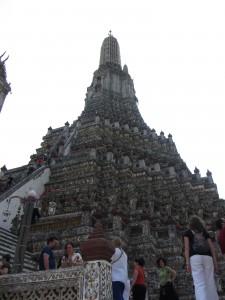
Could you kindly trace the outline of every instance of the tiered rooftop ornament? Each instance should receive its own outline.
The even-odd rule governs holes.
[[[157,287],[157,278],[156,259],[162,255],[166,257],[171,267],[179,272],[177,288],[181,295],[193,294],[192,284],[184,268],[183,245],[182,235],[188,225],[188,219],[190,215],[196,214],[204,219],[207,229],[211,231],[211,225],[217,217],[224,216],[225,210],[224,200],[220,199],[210,171],[202,178],[197,167],[194,173],[190,171],[178,152],[170,133],[167,138],[163,131],[158,136],[154,128],[150,128],[144,121],[139,111],[133,81],[130,76],[127,65],[122,68],[118,41],[110,34],[102,43],[99,67],[94,73],[91,84],[87,89],[84,109],[80,116],[71,125],[67,123],[62,127],[55,129],[50,127],[37,154],[48,155],[51,172],[50,182],[46,184],[42,207],[42,217],[38,223],[32,226],[30,239],[33,245],[33,252],[39,253],[48,235],[57,235],[60,239],[61,248],[69,240],[74,242],[77,247],[87,238],[92,230],[93,222],[93,217],[100,219],[107,238],[112,239],[116,236],[120,236],[126,245],[126,251],[131,259],[141,255],[145,258],[150,280],[149,294],[154,294]],[[48,215],[49,202],[55,202],[54,215]]]
[[[7,95],[11,90],[10,84],[7,82],[6,77],[5,61],[9,58],[8,57],[3,60],[2,61],[4,54],[5,56],[5,51],[0,57],[0,112],[1,112],[5,99]]]
[[[104,234],[102,229],[102,225],[99,220],[97,220],[94,227],[94,231],[92,232],[88,238],[88,240],[81,243],[80,248],[82,255],[86,262],[87,261],[100,260],[104,260],[110,262],[111,262],[111,258],[115,251],[115,249],[111,242],[107,240]]]

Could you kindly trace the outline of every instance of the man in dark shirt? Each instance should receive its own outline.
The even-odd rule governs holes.
[[[47,241],[47,246],[44,247],[41,253],[39,263],[39,270],[46,270],[55,269],[55,261],[54,257],[53,252],[52,250],[56,248],[58,245],[58,239],[55,237],[49,237]]]
[[[10,254],[6,254],[2,256],[2,264],[0,268],[0,275],[5,275],[10,273],[11,269],[11,267],[9,263],[11,257]]]

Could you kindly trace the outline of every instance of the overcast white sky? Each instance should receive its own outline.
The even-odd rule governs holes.
[[[91,83],[93,72],[98,68],[101,44],[111,29],[120,46],[122,64],[127,64],[129,72],[134,81],[140,111],[146,123],[159,134],[162,129],[166,136],[171,132],[179,153],[192,172],[196,165],[204,177],[208,168],[212,173],[214,181],[217,185],[220,197],[225,199],[225,188],[224,184],[225,164],[224,154],[225,150],[224,132],[225,126],[224,108],[225,90],[225,0],[219,0],[173,0],[140,0],[136,1],[110,0],[53,0],[1,0],[0,37],[0,56],[5,50],[10,57],[6,64],[8,82],[11,82],[12,92],[7,98],[0,116],[0,166],[6,165],[8,169],[27,164],[30,156],[39,146],[49,126],[56,128],[62,126],[67,121],[71,124],[83,111],[86,89]]]

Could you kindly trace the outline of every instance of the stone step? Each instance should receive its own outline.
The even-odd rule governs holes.
[[[37,266],[35,261],[33,259],[31,254],[26,252],[25,256],[24,265],[24,272],[29,271],[33,271],[37,270]],[[14,257],[16,249],[16,247],[12,248],[7,248],[3,246],[4,247],[0,247],[0,253],[5,254],[10,254],[11,256],[10,264],[13,265],[14,261]]]
[[[7,230],[3,228],[0,228],[0,234],[5,235],[8,237],[15,238],[17,238],[17,235],[14,234]]]
[[[15,243],[17,243],[18,236],[8,235],[7,232],[2,232],[2,229],[0,229],[0,246],[2,243],[5,244],[7,240],[7,247],[10,246],[8,247],[15,245]]]
[[[16,248],[18,237],[10,232],[2,228],[0,228],[0,253],[1,255],[5,254],[9,254],[11,255],[11,259],[10,261],[11,265],[13,265]],[[30,252],[26,251],[23,270],[24,272],[28,272],[37,270],[37,266],[35,261],[32,259],[32,255]]]

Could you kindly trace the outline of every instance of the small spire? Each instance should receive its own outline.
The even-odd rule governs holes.
[[[200,172],[198,168],[196,167],[195,166],[194,172],[195,174],[199,174]]]
[[[126,64],[123,66],[123,71],[126,73],[128,73],[128,68]]]
[[[2,166],[4,167],[1,167],[1,171],[7,171],[6,165]]]
[[[207,173],[206,174],[208,177],[213,175],[212,174],[207,168]]]
[[[112,36],[111,32],[112,33],[111,29],[110,31],[109,29],[109,34],[107,35]]]

